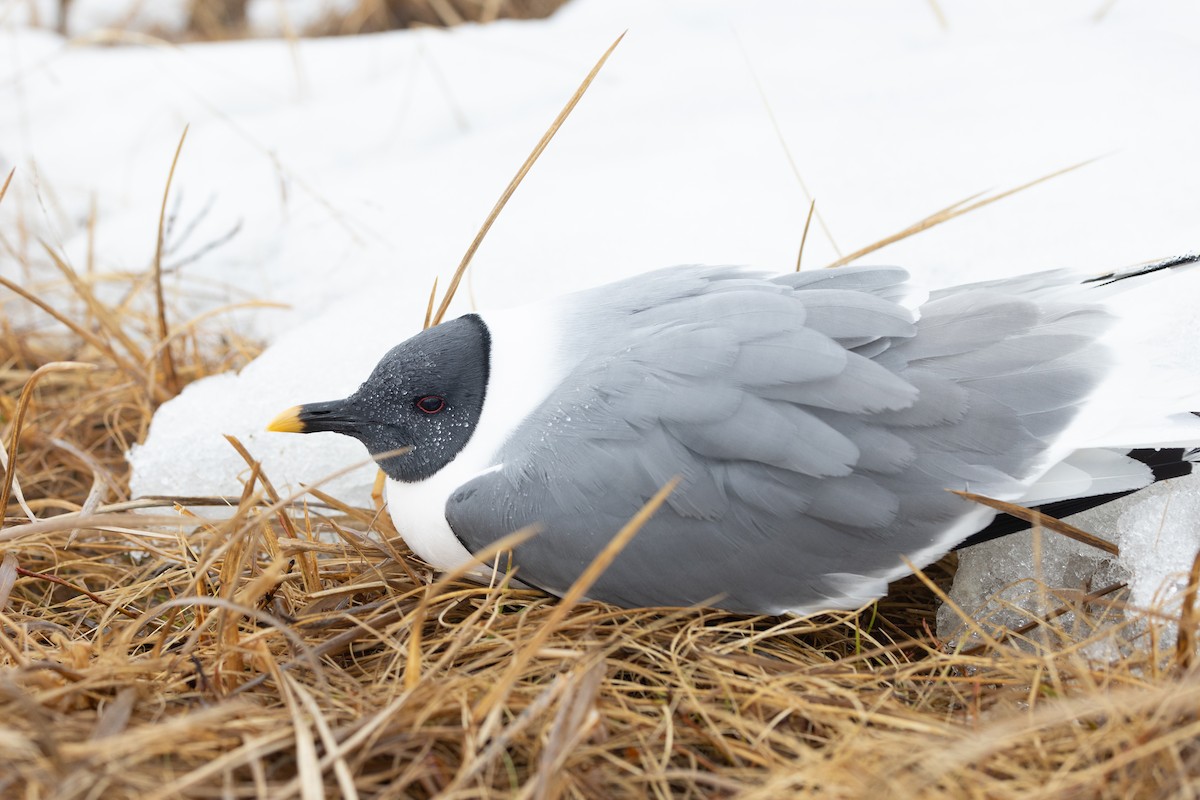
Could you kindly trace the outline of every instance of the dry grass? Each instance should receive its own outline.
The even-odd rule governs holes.
[[[564,4],[567,0],[358,0],[348,12],[329,16],[312,33],[327,35],[343,35],[420,26],[450,27],[466,23],[487,23],[500,19],[535,19],[547,17]]]
[[[894,586],[886,599],[860,612],[804,619],[743,617],[706,609],[624,609],[436,576],[407,550],[379,509],[354,509],[316,490],[300,498],[281,497],[246,451],[244,490],[226,520],[201,519],[188,510],[204,499],[128,500],[125,450],[144,436],[154,409],[193,379],[245,363],[255,349],[209,320],[169,326],[160,287],[142,277],[99,276],[90,264],[77,271],[50,249],[42,255],[0,233],[0,243],[26,275],[54,274],[55,284],[5,283],[13,298],[0,320],[0,405],[14,485],[0,540],[0,796],[34,798],[315,797],[588,797],[659,796],[1007,798],[1195,796],[1200,789],[1200,677],[1195,666],[1195,618],[1182,619],[1178,646],[1131,634],[1139,620],[1112,622],[1119,595],[1065,597],[1062,611],[1020,632],[996,632],[969,620],[982,644],[951,652],[929,632],[955,559]],[[62,324],[14,323],[13,303],[36,306]],[[1115,663],[1091,655],[1121,638],[1135,641]],[[98,285],[129,281],[116,304],[101,298]],[[923,222],[961,213],[958,205]]]
[[[352,3],[337,4],[302,30],[294,30],[282,3],[278,9],[280,26],[294,34],[309,36],[351,35],[415,27],[451,27],[468,23],[484,24],[500,19],[535,19],[548,17],[567,0],[358,0]],[[249,29],[247,18],[248,0],[189,0],[187,7],[187,25],[182,31],[151,29],[144,31],[165,40],[216,41],[245,38],[254,34]],[[151,0],[125,0],[124,19],[116,19],[115,29],[133,32],[145,26],[138,23],[138,15]],[[66,33],[73,0],[57,0],[53,21],[60,33]],[[41,18],[34,7],[33,11],[35,23],[52,23]]]
[[[1192,664],[1193,637],[1169,649],[1145,638],[1118,663],[1089,659],[1089,645],[1114,637],[1108,598],[1082,601],[1032,632],[1003,639],[986,630],[977,652],[945,652],[929,631],[952,558],[860,613],[807,619],[747,618],[703,609],[620,610],[589,601],[571,605],[530,591],[439,579],[409,553],[377,510],[350,508],[316,491],[299,499],[281,498],[252,463],[230,518],[203,521],[169,500],[132,514],[123,452],[144,435],[152,410],[173,391],[163,372],[154,286],[133,282],[147,302],[119,308],[98,298],[95,285],[116,278],[70,268],[51,256],[25,267],[66,276],[53,287],[23,287],[29,298],[77,293],[64,317],[76,330],[34,322],[16,329],[7,314],[0,339],[4,441],[17,441],[15,470],[28,514],[13,494],[0,543],[0,796],[37,798],[561,796],[1072,797],[1192,796],[1200,773],[1200,678]],[[241,362],[254,351],[213,329],[212,322],[173,326],[175,376],[182,383]],[[39,377],[21,421],[19,397]],[[45,369],[68,360],[96,368]]]

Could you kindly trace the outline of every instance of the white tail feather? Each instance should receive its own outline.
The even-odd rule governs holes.
[[[1122,452],[1100,449],[1086,449],[1073,452],[1065,459],[1052,467],[1027,490],[1018,501],[1021,505],[1032,506],[1068,499],[1140,489],[1153,482],[1152,470],[1145,464],[1127,456]]]
[[[1200,316],[1200,269],[1162,270],[1115,283],[1085,284],[1076,288],[1082,299],[1097,299],[1118,319],[1102,340],[1112,359],[1112,367],[1073,424],[1066,429],[1053,449],[1058,461],[1078,450],[1097,448],[1122,449],[1200,445],[1200,418],[1188,412],[1200,411]]]

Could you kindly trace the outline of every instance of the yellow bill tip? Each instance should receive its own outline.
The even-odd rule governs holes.
[[[267,430],[274,432],[301,433],[306,432],[306,424],[300,419],[301,406],[294,406],[284,411],[274,418],[267,426]]]

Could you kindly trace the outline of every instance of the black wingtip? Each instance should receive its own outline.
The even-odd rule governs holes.
[[[1200,262],[1200,252],[1191,252],[1143,265],[1126,272],[1112,272],[1084,280],[1084,284],[1097,284],[1101,286],[1147,275],[1163,270],[1192,264]]]
[[[1192,474],[1200,457],[1200,449],[1170,448],[1140,448],[1128,451],[1127,456],[1141,462],[1150,468],[1154,482],[1180,477]],[[1106,494],[1062,500],[1038,506],[1036,510],[1056,519],[1060,519],[1098,507],[1141,490],[1137,489]],[[957,550],[1026,530],[1030,527],[1028,522],[1006,514],[999,514],[988,526],[967,538],[952,549]]]

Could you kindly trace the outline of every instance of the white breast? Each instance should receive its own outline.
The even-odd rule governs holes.
[[[454,535],[445,518],[446,500],[457,488],[480,474],[500,466],[498,454],[502,446],[525,418],[545,400],[562,379],[568,367],[557,346],[560,341],[558,315],[554,310],[521,308],[481,315],[490,335],[490,377],[479,422],[467,444],[452,461],[430,478],[412,484],[388,479],[386,492],[389,512],[398,530],[414,552],[433,566],[445,570],[452,569],[470,560],[471,555]],[[498,537],[509,531],[497,531]]]

